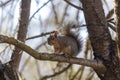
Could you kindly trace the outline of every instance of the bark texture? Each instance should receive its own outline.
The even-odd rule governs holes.
[[[23,42],[25,42],[26,38],[27,31],[28,27],[29,20],[30,10],[30,6],[31,0],[22,0],[21,3],[21,9],[20,14],[19,27],[18,32],[17,39]],[[13,67],[16,68],[16,71],[19,67],[19,65],[22,54],[22,50],[21,50],[18,48],[16,46],[12,56],[13,63]]]
[[[107,22],[104,14],[104,10],[103,9],[101,0],[81,0],[81,1],[83,5],[85,18],[86,22],[89,35],[89,36],[91,43],[94,53],[95,59],[99,61],[103,62],[103,63],[105,66],[107,70],[106,72],[101,74],[100,71],[96,71],[101,80],[120,80],[120,71],[119,60],[117,55],[116,42],[111,39],[111,35],[110,34],[107,26]]]
[[[115,0],[115,7],[116,19],[115,17],[116,21],[117,31],[117,43],[118,47],[117,45],[118,49],[118,55],[120,59],[120,0]]]

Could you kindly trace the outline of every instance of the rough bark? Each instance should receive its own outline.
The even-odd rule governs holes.
[[[118,49],[117,47],[118,51],[118,55],[120,59],[120,0],[115,0],[115,8],[116,18],[115,16],[116,21],[117,31],[117,44],[118,46],[117,45]]]
[[[31,0],[22,0],[21,3],[21,9],[20,13],[19,26],[17,37],[17,39],[23,42],[25,42],[26,38],[27,31],[29,19],[30,11],[30,6]],[[15,47],[15,51],[14,49],[11,59],[12,57],[13,63],[13,67],[17,70],[19,67],[20,60],[22,55],[22,50],[18,49],[20,48]]]
[[[120,80],[120,76],[119,61],[118,56],[115,54],[117,53],[116,48],[116,43],[112,40],[107,26],[107,22],[104,14],[104,10],[103,9],[101,0],[81,0],[81,1],[83,5],[85,18],[86,22],[89,35],[89,36],[91,43],[94,53],[95,59],[99,61],[103,62],[103,63],[107,69],[107,70],[104,74],[100,74],[99,71],[96,70],[97,73],[101,80]]]

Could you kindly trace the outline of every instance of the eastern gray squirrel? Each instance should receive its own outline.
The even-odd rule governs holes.
[[[66,56],[70,57],[74,57],[75,56],[80,52],[82,44],[80,43],[82,43],[80,38],[79,40],[78,37],[80,35],[75,35],[71,30],[71,28],[76,26],[76,25],[72,23],[73,24],[69,23],[63,27],[62,32],[63,35],[58,35],[58,33],[56,30],[55,33],[49,36],[47,40],[48,40],[48,44],[54,47],[55,53],[59,53],[58,54],[62,53]]]

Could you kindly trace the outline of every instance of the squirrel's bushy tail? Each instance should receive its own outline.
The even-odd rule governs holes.
[[[72,31],[73,27],[74,29],[79,26],[78,25],[78,24],[73,23],[69,23],[65,25],[64,25],[63,29],[65,30],[62,30],[62,34],[66,36],[73,37],[71,38],[75,39],[78,45],[78,50],[80,53],[82,46],[82,40],[83,39],[79,38],[79,32],[77,31]],[[76,33],[77,33],[77,34],[76,35]]]

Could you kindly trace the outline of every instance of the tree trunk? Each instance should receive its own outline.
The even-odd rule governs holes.
[[[115,0],[115,8],[116,18],[115,16],[116,21],[117,31],[117,44],[118,46],[117,45],[118,49],[117,47],[118,51],[118,55],[120,59],[120,0]]]
[[[0,71],[1,77],[0,75],[0,80],[19,80],[17,72],[18,72],[19,65],[21,58],[22,54],[22,50],[16,47],[15,46],[15,50],[13,52],[11,59],[11,61],[5,64],[0,63],[2,64],[0,64],[1,69],[0,67]],[[30,6],[31,0],[21,0],[21,7],[20,11],[21,9],[20,14],[19,24],[18,28],[19,26],[18,32],[17,39],[22,42],[24,43],[26,39],[27,30],[28,26],[29,18],[30,10]],[[3,66],[3,70],[2,68]]]
[[[95,70],[97,71],[96,72],[100,78],[102,80],[120,80],[120,66],[119,59],[117,55],[116,42],[112,40],[110,33],[107,26],[107,22],[104,14],[104,10],[103,9],[101,0],[81,0],[81,1],[83,5],[85,18],[86,22],[89,35],[89,36],[93,50],[94,53],[93,53],[95,57],[95,60],[100,61],[104,64],[107,70],[106,71],[106,72],[101,74],[100,71]]]
[[[23,42],[25,42],[26,38],[27,31],[28,27],[29,19],[30,10],[30,6],[31,0],[22,0],[21,3],[21,10],[20,14],[19,27],[18,32],[17,39]],[[15,49],[11,58],[12,58],[13,62],[13,67],[17,69],[19,68],[19,65],[22,54],[22,50],[21,50],[16,47],[15,48]]]

